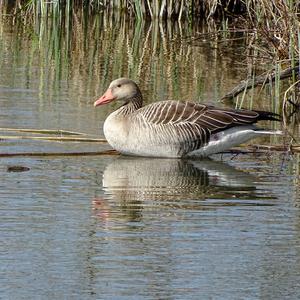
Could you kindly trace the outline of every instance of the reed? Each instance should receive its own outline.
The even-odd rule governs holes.
[[[51,1],[37,0],[2,0],[3,9],[12,8],[16,11],[28,12],[37,16],[45,16],[49,14],[55,14],[59,13],[62,17],[71,17],[73,12],[81,10],[88,14],[92,14],[106,11],[121,12],[140,19],[143,18],[179,19],[177,20],[186,19],[195,21],[199,17],[203,19],[216,18],[220,20],[237,18],[241,16],[246,17],[248,21],[254,25],[266,23],[266,17],[269,24],[280,21],[279,18],[284,19],[283,22],[288,21],[288,17],[290,13],[297,13],[298,5],[297,1],[293,0],[282,1],[278,0],[271,1],[267,0],[237,0],[233,1],[203,0],[141,0],[137,1],[121,0],[55,0]]]
[[[41,129],[37,129],[19,128],[0,128],[0,131],[3,132],[16,132],[35,133],[42,134],[61,135],[84,135],[84,133],[69,131],[63,130],[59,130]]]
[[[2,0],[1,11],[6,14],[9,10],[15,15],[20,15],[30,17],[34,20],[37,28],[41,31],[46,27],[48,21],[44,19],[50,16],[55,20],[53,29],[63,27],[69,35],[73,27],[72,26],[78,17],[78,14],[88,16],[106,12],[114,16],[114,18],[122,13],[140,20],[149,19],[165,19],[186,20],[194,23],[200,20],[204,20],[208,21],[213,19],[220,21],[223,27],[223,33],[228,32],[233,25],[235,29],[243,29],[249,32],[255,36],[255,40],[251,46],[259,50],[259,55],[263,54],[271,58],[275,61],[289,60],[292,66],[299,57],[299,36],[298,32],[299,24],[299,11],[300,7],[297,0],[289,0],[285,1],[277,0],[272,1],[266,0],[237,0],[233,1],[201,0],[142,0],[138,1],[120,0],[78,0],[74,1],[70,0],[55,0],[51,1],[37,0],[18,0],[12,1],[6,0]]]

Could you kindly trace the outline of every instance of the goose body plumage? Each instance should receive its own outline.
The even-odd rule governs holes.
[[[262,134],[274,134],[275,132],[259,129],[253,124],[260,120],[277,120],[275,114],[263,111],[245,110],[225,109],[198,103],[168,100],[154,103],[142,107],[142,95],[136,83],[129,79],[121,78],[112,82],[103,96],[93,104],[96,106],[108,103],[114,100],[121,100],[125,103],[118,109],[109,115],[103,125],[104,134],[109,144],[118,151],[124,154],[130,155],[163,157],[206,156],[223,151]]]

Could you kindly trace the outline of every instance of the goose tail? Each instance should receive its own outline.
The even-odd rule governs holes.
[[[263,134],[270,135],[282,135],[284,134],[282,130],[273,130],[263,129],[257,128],[254,132],[258,133],[256,134],[265,135]]]
[[[259,114],[258,120],[267,120],[276,121],[280,121],[282,120],[280,115],[276,113],[266,111],[254,110],[255,112]]]

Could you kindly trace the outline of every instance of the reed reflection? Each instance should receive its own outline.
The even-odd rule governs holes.
[[[231,85],[233,80],[240,74],[231,66],[237,60],[236,49],[243,53],[243,39],[235,41],[223,48],[215,41],[222,37],[206,38],[210,36],[208,28],[198,25],[188,28],[188,24],[149,22],[135,22],[119,16],[116,20],[105,15],[97,15],[92,18],[87,18],[83,15],[78,14],[74,23],[59,24],[59,18],[27,20],[25,27],[22,19],[8,19],[0,20],[0,30],[3,36],[5,48],[0,48],[1,57],[9,57],[10,74],[13,79],[17,72],[23,72],[22,76],[27,79],[24,85],[38,82],[39,98],[46,101],[55,100],[57,96],[53,91],[59,92],[67,83],[70,98],[81,103],[89,101],[103,90],[112,79],[124,76],[139,80],[143,89],[153,91],[154,95],[151,99],[163,99],[167,97],[175,99],[196,100],[209,98],[213,100],[220,98],[228,89],[225,85]],[[220,61],[224,48],[234,50],[228,54],[229,59]],[[20,70],[20,62],[24,61],[25,69]],[[198,37],[200,33],[206,37],[203,41]]]

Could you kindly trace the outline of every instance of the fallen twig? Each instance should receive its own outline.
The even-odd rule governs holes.
[[[64,135],[84,135],[84,133],[75,132],[71,131],[61,130],[57,130],[39,129],[32,129],[14,128],[0,128],[0,131],[15,132],[21,132],[34,133],[45,134]]]
[[[232,148],[221,153],[228,154],[264,154],[268,152],[285,152],[300,153],[300,145],[290,145],[286,146],[282,145],[248,145],[250,146]],[[121,154],[115,150],[112,149],[103,151],[95,152],[31,152],[9,153],[0,153],[0,158],[7,157],[16,157],[20,156],[31,157],[45,157],[66,156],[64,157],[73,156],[92,156],[115,155]]]
[[[1,136],[0,134],[0,140],[4,140],[13,139],[13,140],[20,139],[42,140],[56,141],[65,142],[91,142],[106,143],[108,142],[104,139],[88,138],[64,137],[62,136],[59,137],[39,136]]]
[[[105,150],[107,151],[93,152],[34,152],[30,152],[10,153],[0,153],[0,158],[7,157],[16,157],[20,156],[31,157],[45,157],[66,156],[94,156],[113,155],[119,155],[119,153],[115,150]]]
[[[268,151],[283,152],[287,152],[296,153],[300,152],[300,145],[295,145],[289,144],[291,145],[253,145],[249,147],[249,149],[253,149],[254,151],[258,150],[263,151]]]
[[[239,147],[233,148],[225,152],[226,153],[230,153],[234,154],[243,153],[247,154],[250,153],[257,153],[276,152],[283,152],[300,153],[300,145],[264,145],[254,144],[247,146],[243,147]]]

